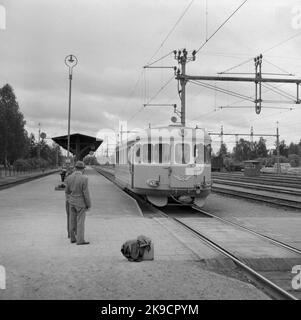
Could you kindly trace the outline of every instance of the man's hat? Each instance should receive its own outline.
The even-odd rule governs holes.
[[[75,165],[76,168],[79,169],[84,169],[85,167],[85,165],[83,161],[77,161]]]

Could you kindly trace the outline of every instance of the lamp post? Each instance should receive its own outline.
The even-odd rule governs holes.
[[[70,162],[70,155],[69,157],[70,149],[70,126],[71,108],[71,92],[72,76],[73,68],[77,65],[78,61],[76,57],[74,55],[70,54],[71,55],[66,56],[65,61],[66,66],[69,68],[69,99],[68,118],[68,131],[67,150],[67,160],[69,164]]]

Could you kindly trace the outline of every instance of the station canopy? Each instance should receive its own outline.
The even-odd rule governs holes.
[[[77,133],[70,135],[70,152],[75,156],[76,160],[81,160],[92,151],[92,153],[96,151],[103,141],[103,140],[90,136]],[[52,140],[60,146],[66,150],[67,150],[68,142],[68,135],[64,135],[64,136],[53,137]]]

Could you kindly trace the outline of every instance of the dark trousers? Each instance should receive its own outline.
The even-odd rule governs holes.
[[[85,222],[86,210],[85,208],[75,207],[77,206],[70,205],[70,241],[72,242],[76,241],[78,244],[81,243],[85,242],[84,237]]]
[[[66,199],[66,208],[67,224],[67,230],[68,238],[70,238],[70,205],[68,201]]]

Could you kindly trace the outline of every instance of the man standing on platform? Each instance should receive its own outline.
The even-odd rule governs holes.
[[[91,207],[91,203],[90,198],[88,187],[88,177],[83,175],[85,167],[84,163],[81,161],[77,161],[75,165],[75,170],[66,180],[66,186],[65,193],[69,200],[70,210],[70,239],[71,243],[77,243],[77,245],[84,245],[89,243],[84,240],[84,235],[85,221],[86,211]]]

